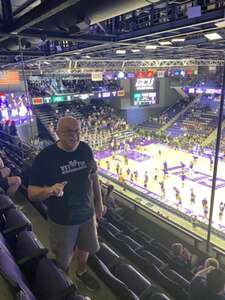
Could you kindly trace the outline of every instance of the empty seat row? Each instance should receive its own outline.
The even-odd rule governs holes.
[[[189,281],[184,278],[174,270],[170,269],[169,265],[165,263],[147,249],[147,250],[140,244],[138,243],[129,236],[124,234],[113,225],[105,220],[99,223],[99,231],[103,238],[107,240],[127,258],[131,261],[143,271],[146,275],[163,288],[168,291],[169,294],[177,299],[181,299],[183,300],[188,298],[187,291],[190,285]],[[113,260],[111,257],[111,263],[113,263],[115,259],[115,256]],[[108,266],[112,267],[108,261]]]
[[[48,252],[37,238],[32,230],[32,224],[21,211],[17,209],[15,205],[8,196],[0,193],[0,275],[2,276],[12,289],[14,298],[24,300],[48,300],[52,299],[59,300],[81,300],[88,299],[77,294],[76,288],[72,281],[65,275],[63,271],[56,266],[53,261],[46,256]]]
[[[158,289],[156,289],[152,283],[141,274],[132,266],[124,261],[122,261],[118,255],[104,243],[101,242],[100,249],[96,255],[92,255],[89,257],[88,264],[105,283],[115,294],[119,299],[124,300],[170,300],[165,294],[160,293]]]
[[[111,225],[107,225],[107,222],[105,222],[104,227],[110,226],[112,228],[108,228],[115,236],[119,236],[119,233],[124,233],[129,236],[147,250],[149,251],[157,257],[162,261],[167,264],[181,275],[188,280],[191,280],[193,276],[188,266],[180,261],[176,260],[170,253],[170,249],[165,246],[157,240],[154,239],[150,236],[143,232],[137,227],[127,221],[122,217],[109,209],[105,217],[115,227],[113,229]],[[118,232],[115,231],[118,230]],[[100,229],[101,232],[101,228]]]

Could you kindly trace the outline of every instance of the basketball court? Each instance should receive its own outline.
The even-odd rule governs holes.
[[[209,219],[205,217],[202,201],[205,197],[208,202],[208,212],[210,207],[210,202],[212,179],[212,168],[209,157],[205,157],[194,155],[196,158],[192,171],[190,165],[193,160],[193,154],[184,151],[172,149],[167,146],[152,143],[145,140],[138,145],[127,152],[128,162],[126,166],[124,157],[125,153],[122,149],[115,154],[113,159],[112,151],[107,150],[96,153],[96,158],[98,161],[100,172],[119,180],[117,173],[118,164],[120,167],[120,173],[125,180],[125,184],[134,188],[138,191],[144,193],[147,198],[154,198],[173,208],[178,209],[189,216],[196,216],[198,220],[207,224]],[[219,217],[219,207],[225,196],[225,175],[224,170],[225,166],[225,162],[220,159],[218,167],[213,220],[213,226],[218,230],[225,233],[225,223],[224,216]],[[127,176],[127,169],[130,169],[130,173],[137,171],[138,176],[136,181],[134,177],[132,182],[130,174]],[[176,196],[175,189],[179,190],[181,198],[181,205],[179,205]],[[165,160],[167,164],[167,174],[165,178],[163,170]],[[165,192],[165,196],[163,196],[160,182],[164,182]],[[191,203],[191,188],[195,196],[195,203]],[[147,187],[144,186],[145,175],[147,171],[148,179]],[[185,179],[182,183],[182,173],[185,174]]]

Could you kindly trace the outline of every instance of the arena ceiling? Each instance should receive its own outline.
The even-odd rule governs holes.
[[[169,0],[165,1],[155,0],[58,0],[1,0],[0,18],[0,65],[2,69],[16,67],[21,68],[21,59],[24,58],[26,71],[34,74],[54,71],[71,73],[76,71],[116,69],[133,69],[151,66],[166,66],[170,64],[175,66],[208,65],[219,65],[223,64],[225,45],[225,21],[224,12],[225,4],[223,0],[205,0],[197,1]],[[201,6],[196,6],[196,2],[200,2]]]

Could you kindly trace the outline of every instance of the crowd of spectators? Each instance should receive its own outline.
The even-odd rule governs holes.
[[[49,90],[51,85],[51,81],[50,79],[48,80],[41,79],[39,80],[29,80],[27,81],[28,85],[28,89],[31,97],[40,97],[49,96],[49,94],[48,90]]]
[[[0,122],[0,131],[4,131],[5,133],[10,135],[14,137],[18,136],[16,125],[14,120],[10,121],[11,120],[7,120],[4,122]]]
[[[62,82],[67,92],[76,93],[82,93],[99,92],[116,91],[120,89],[119,81],[113,80],[93,81],[90,79],[80,80],[82,79],[72,79],[74,80],[63,79]]]

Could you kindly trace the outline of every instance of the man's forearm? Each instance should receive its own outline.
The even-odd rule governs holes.
[[[102,198],[101,190],[99,182],[98,176],[99,175],[95,174],[93,176],[93,188],[94,196],[95,204],[98,204],[103,205]]]
[[[43,201],[50,197],[51,195],[51,191],[49,187],[42,187],[34,186],[30,185],[29,187],[28,185],[28,198],[32,201]]]

